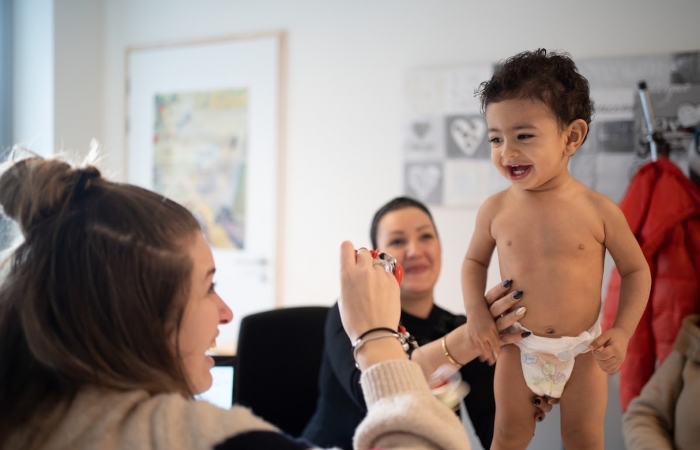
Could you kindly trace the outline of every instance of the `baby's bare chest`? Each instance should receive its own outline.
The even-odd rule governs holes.
[[[580,257],[587,255],[599,255],[605,239],[604,223],[594,208],[583,205],[572,205],[560,204],[555,207],[541,208],[527,205],[517,208],[504,209],[493,219],[491,232],[501,253],[505,252],[531,256],[538,255],[545,257],[563,257],[567,256]]]

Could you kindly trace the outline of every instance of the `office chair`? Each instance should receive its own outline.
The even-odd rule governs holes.
[[[234,395],[235,403],[251,408],[254,413],[278,427],[287,434],[296,437],[300,436],[306,424],[314,413],[318,395],[318,379],[324,343],[324,324],[329,307],[311,306],[278,309],[254,314],[244,317],[241,322],[237,350],[237,360]]]

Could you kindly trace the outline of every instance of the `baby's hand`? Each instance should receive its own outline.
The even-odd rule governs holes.
[[[481,351],[479,358],[482,361],[486,361],[490,365],[494,364],[500,352],[500,338],[496,324],[493,318],[487,309],[483,313],[473,314],[468,319],[467,334],[467,338],[471,341],[474,348]]]
[[[589,345],[589,349],[592,353],[596,361],[604,372],[611,374],[617,372],[620,368],[625,358],[630,337],[624,330],[614,327],[603,333]]]

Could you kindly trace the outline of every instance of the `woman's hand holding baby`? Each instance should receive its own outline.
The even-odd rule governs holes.
[[[489,307],[489,311],[494,321],[499,334],[501,346],[519,341],[524,337],[521,333],[506,333],[505,331],[512,325],[523,317],[526,311],[525,307],[514,308],[515,304],[522,298],[522,291],[516,291],[507,296],[510,285],[507,288],[500,284],[486,292],[485,299]]]
[[[510,311],[522,296],[522,291],[517,291],[507,296],[511,283],[503,283],[507,285],[500,284],[488,291],[485,297],[488,309],[473,311],[468,316],[467,339],[474,347],[480,351],[479,359],[493,366],[500,352],[500,346],[516,342],[522,338],[518,333],[504,333],[505,330],[521,318],[525,312],[525,307]]]

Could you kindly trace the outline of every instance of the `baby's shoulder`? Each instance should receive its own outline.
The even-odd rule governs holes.
[[[595,210],[599,214],[604,217],[608,215],[619,211],[618,205],[611,199],[605,195],[583,186],[581,198],[587,206]]]
[[[505,204],[505,200],[508,194],[508,188],[495,194],[487,198],[481,205],[480,209],[484,211],[494,213],[503,208]]]

